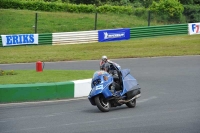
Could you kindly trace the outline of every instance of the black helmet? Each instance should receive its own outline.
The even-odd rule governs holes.
[[[109,63],[105,63],[102,65],[102,69],[105,71],[109,72],[110,68],[110,64]]]

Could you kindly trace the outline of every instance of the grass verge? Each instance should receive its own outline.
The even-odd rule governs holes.
[[[0,17],[1,15],[0,23],[1,27],[0,30],[0,34],[16,34],[35,33],[35,31],[33,27],[35,24],[35,13],[37,12],[38,14],[38,33],[49,33],[62,32],[79,31],[83,31],[94,30],[95,26],[95,14],[78,13],[56,12],[47,12],[37,11],[24,10],[4,9],[0,9]],[[143,26],[147,26],[148,22],[147,23],[147,19],[142,19],[133,15],[109,14],[98,14],[97,21],[97,30],[102,29],[126,28]],[[159,23],[153,22],[151,22],[151,25],[159,25]]]
[[[42,72],[37,72],[34,70],[13,70],[15,74],[13,75],[6,75],[0,76],[0,84],[25,84],[38,83],[61,82],[75,80],[92,78],[94,71],[92,70],[45,70]]]

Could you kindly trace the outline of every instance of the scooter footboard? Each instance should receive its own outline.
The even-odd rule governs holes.
[[[128,92],[127,93],[127,99],[129,99],[141,93],[141,92],[140,88],[132,90]]]

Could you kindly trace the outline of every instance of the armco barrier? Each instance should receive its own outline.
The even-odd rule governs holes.
[[[134,38],[149,37],[159,36],[172,35],[184,34],[188,34],[188,24],[178,24],[174,25],[169,25],[157,26],[141,27],[131,28],[130,31],[130,38]]]
[[[55,45],[74,44],[80,44],[89,43],[98,42],[98,30],[94,30],[92,31],[88,31],[70,32],[52,33],[45,33],[39,34],[39,39],[38,41],[39,45]],[[130,36],[131,40],[133,38],[150,37],[161,36],[169,35],[188,34],[188,24],[177,24],[173,25],[169,25],[157,26],[141,27],[131,28],[130,31]],[[2,45],[2,40],[0,36],[0,48]]]
[[[59,99],[65,99],[70,98],[87,96],[89,93],[91,89],[91,79],[86,79],[84,80],[79,80],[68,82],[47,83],[25,84],[14,84],[4,85],[0,85],[0,103],[23,102],[36,101],[56,100]]]
[[[57,45],[72,44],[78,44],[89,43],[98,42],[98,31],[94,30],[95,31],[87,31],[71,32],[65,32],[57,33],[53,33],[53,37],[52,41],[53,45]]]
[[[42,33],[44,34],[39,34],[39,41],[38,39],[39,45],[52,45],[52,33]]]

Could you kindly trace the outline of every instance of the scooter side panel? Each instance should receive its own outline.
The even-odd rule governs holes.
[[[124,88],[122,94],[123,95],[128,92],[135,89],[139,89],[139,86],[137,80],[130,74],[127,75],[127,76],[123,78],[123,86]]]

